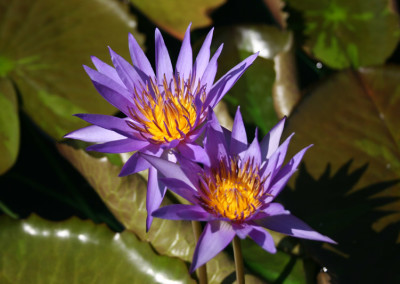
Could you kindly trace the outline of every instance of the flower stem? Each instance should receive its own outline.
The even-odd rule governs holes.
[[[205,263],[203,266],[199,267],[196,271],[199,280],[199,284],[206,284],[208,283],[206,266]],[[194,221],[192,221],[192,226],[195,238],[196,243],[197,243],[199,239],[202,232],[202,230],[200,222]]]
[[[233,240],[233,244],[234,256],[236,272],[237,284],[245,284],[244,271],[243,259],[241,249],[240,239],[236,236],[235,236]]]

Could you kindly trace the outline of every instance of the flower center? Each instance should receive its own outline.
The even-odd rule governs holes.
[[[169,87],[166,79],[164,75],[163,85],[159,86],[150,79],[150,88],[148,84],[139,95],[137,89],[133,98],[134,106],[130,108],[130,116],[134,122],[129,121],[127,122],[130,127],[136,130],[147,139],[154,143],[160,143],[169,142],[176,139],[184,139],[189,132],[198,125],[199,121],[204,117],[198,117],[197,109],[195,104],[197,96],[200,96],[201,101],[204,102],[205,95],[204,88],[200,88],[200,82],[197,87],[193,89],[191,79],[182,82],[179,77],[173,81],[173,90]]]
[[[259,175],[259,168],[253,165],[253,160],[247,160],[241,168],[238,164],[238,158],[232,158],[228,161],[220,161],[219,167],[211,170],[211,174],[202,176],[200,184],[200,200],[207,210],[217,216],[227,218],[236,222],[241,222],[253,215],[262,204],[263,190],[263,185],[266,178],[262,180]]]

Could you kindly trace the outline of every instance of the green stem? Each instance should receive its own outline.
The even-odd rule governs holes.
[[[199,284],[206,284],[208,283],[206,266],[205,263],[203,266],[199,267],[196,271],[199,280]],[[192,226],[195,238],[195,239],[196,245],[198,241],[202,232],[202,230],[200,222],[194,221],[192,221]]]
[[[244,271],[243,259],[241,249],[240,239],[236,236],[235,236],[233,240],[233,244],[234,256],[236,272],[237,284],[245,284]]]

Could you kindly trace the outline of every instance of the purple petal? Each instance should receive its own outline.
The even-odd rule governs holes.
[[[266,207],[260,212],[255,215],[253,219],[252,217],[253,220],[258,219],[265,218],[271,216],[278,215],[289,214],[290,212],[286,210],[285,209],[280,203],[267,203]]]
[[[180,180],[169,178],[162,177],[158,180],[162,181],[164,185],[172,191],[194,204],[198,202],[198,199],[196,198],[197,194],[197,191],[195,190],[190,186]]]
[[[148,77],[155,78],[155,75],[152,67],[150,63],[145,54],[135,39],[132,34],[129,34],[129,49],[131,56],[132,62],[135,67],[137,67],[147,75]]]
[[[235,231],[236,234],[239,238],[244,239],[245,239],[252,229],[253,226],[250,225],[246,223],[238,224],[233,223],[232,226]]]
[[[212,88],[215,77],[217,72],[218,66],[218,65],[217,61],[221,53],[223,47],[222,43],[211,59],[201,78],[201,86],[206,86],[206,87],[205,91],[207,95],[209,91]]]
[[[234,67],[226,74],[221,78],[218,81],[211,89],[208,96],[205,101],[204,106],[210,106],[213,108],[231,88],[242,75],[245,71],[253,62],[257,58],[258,54],[257,53],[250,56]]]
[[[286,122],[286,117],[284,117],[276,124],[262,140],[260,144],[262,153],[262,154],[263,159],[267,158],[268,160],[274,152],[275,152],[279,145],[280,139],[284,128],[285,120]]]
[[[101,127],[95,125],[91,125],[74,131],[69,133],[64,136],[64,138],[68,138],[73,139],[80,140],[88,142],[94,142],[101,143],[119,140],[126,138],[126,136],[121,135],[111,130],[105,129]]]
[[[248,141],[247,140],[247,136],[245,128],[240,110],[240,106],[239,106],[235,115],[230,143],[230,154],[232,155],[236,155],[246,150],[247,148]]]
[[[337,243],[330,238],[319,233],[314,230],[309,226],[305,223],[296,217],[290,214],[285,215],[277,215],[273,216],[263,219],[257,220],[256,223],[268,229],[288,235],[299,238],[321,241],[332,243]]]
[[[86,148],[87,151],[95,151],[105,153],[123,153],[135,151],[139,150],[149,145],[149,142],[142,140],[136,140],[128,138],[126,139],[120,140],[107,142],[102,144],[98,144],[92,145]]]
[[[135,70],[132,65],[127,62],[126,60],[116,53],[109,47],[109,50],[113,64],[114,65],[119,76],[128,90],[132,93],[134,92],[136,86],[137,89],[143,82],[142,80]]]
[[[147,169],[151,167],[150,163],[149,163],[140,155],[138,154],[141,152],[136,152],[129,158],[122,168],[119,177],[121,177],[136,173]]]
[[[209,118],[208,123],[209,121],[208,127],[206,133],[206,137],[204,142],[205,148],[207,152],[209,157],[210,157],[211,165],[217,165],[222,158],[227,157],[227,148],[225,139],[223,131],[213,111],[209,108]]]
[[[248,160],[254,160],[255,165],[260,166],[261,164],[261,151],[260,146],[258,140],[257,134],[258,130],[256,128],[256,133],[255,137],[253,141],[250,145],[248,149],[243,153],[243,161],[245,162]]]
[[[91,79],[93,84],[98,92],[112,105],[122,111],[125,115],[129,116],[129,111],[128,106],[132,105],[130,101],[131,94],[119,84],[110,78],[103,74],[86,66],[84,66],[87,73]]]
[[[272,195],[274,199],[280,192],[284,187],[292,175],[293,175],[301,161],[305,153],[312,145],[310,145],[299,152],[279,171],[273,179],[272,184],[270,188],[268,193]]]
[[[207,223],[201,236],[200,237],[195,250],[190,270],[190,274],[191,273],[214,257],[226,247],[233,239],[235,235],[235,232],[229,224],[225,222],[221,221],[212,221]]]
[[[141,155],[143,159],[144,159],[153,166],[165,176],[165,177],[180,180],[190,186],[194,189],[195,189],[195,187],[182,170],[178,164],[174,163],[171,162],[164,159],[145,154],[142,153]]]
[[[171,80],[172,80],[173,70],[171,62],[168,51],[165,44],[161,34],[159,30],[157,28],[155,32],[156,55],[155,57],[156,65],[157,80],[159,84],[162,84],[165,75],[168,85]]]
[[[201,163],[207,166],[210,166],[210,159],[207,153],[204,148],[196,144],[192,144],[186,143],[188,144],[180,144],[177,148],[180,153],[185,157],[190,160]]]
[[[122,86],[124,86],[124,84],[119,76],[117,72],[114,68],[107,64],[102,61],[96,57],[94,56],[91,57],[91,58],[94,65],[99,72],[109,77],[116,82]]]
[[[201,47],[194,64],[194,80],[196,83],[198,79],[202,78],[204,71],[206,68],[209,62],[210,54],[210,48],[213,35],[213,32],[214,28],[212,28],[206,37],[206,38],[203,43],[202,47]]]
[[[87,122],[98,126],[109,130],[114,131],[119,134],[126,136],[124,137],[129,137],[133,138],[135,137],[131,134],[135,131],[127,125],[126,120],[116,117],[107,115],[95,114],[75,114],[75,117],[76,116]]]
[[[190,30],[191,24],[189,24],[188,28],[187,28],[177,60],[175,74],[177,77],[178,73],[181,79],[185,79],[189,78],[191,71],[193,63],[192,53],[192,49],[190,41]]]
[[[211,218],[210,214],[201,207],[197,205],[195,205],[173,204],[175,205],[171,205],[165,206],[153,212],[153,216],[164,219],[175,220],[186,220],[207,221]]]
[[[156,169],[154,167],[150,167],[149,171],[148,180],[147,194],[146,201],[147,216],[146,223],[146,233],[149,230],[153,219],[153,212],[159,208],[164,197],[167,189],[165,185],[159,182],[158,174]]]
[[[273,238],[272,238],[271,234],[264,229],[256,226],[253,226],[251,232],[250,230],[249,236],[260,246],[265,250],[270,253],[276,253],[276,249]]]

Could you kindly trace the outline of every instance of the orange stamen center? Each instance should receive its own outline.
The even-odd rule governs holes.
[[[200,201],[211,214],[226,218],[236,222],[241,222],[253,215],[262,204],[263,190],[263,186],[266,178],[262,179],[259,175],[259,168],[254,165],[254,160],[247,160],[241,168],[238,164],[238,158],[232,158],[228,161],[220,161],[219,166],[211,171],[211,175],[205,175],[201,178],[200,187]]]
[[[200,88],[200,82],[195,89],[192,86],[191,78],[186,82],[179,79],[173,81],[174,85],[172,91],[168,84],[164,75],[163,85],[159,86],[151,80],[149,85],[146,86],[140,94],[135,88],[135,96],[133,97],[134,107],[130,107],[130,116],[136,123],[128,121],[128,125],[139,132],[154,143],[160,143],[169,142],[176,139],[183,139],[196,126],[197,116],[197,112],[195,104],[195,100],[197,96],[201,96],[200,99],[204,102],[205,95],[204,88]]]

